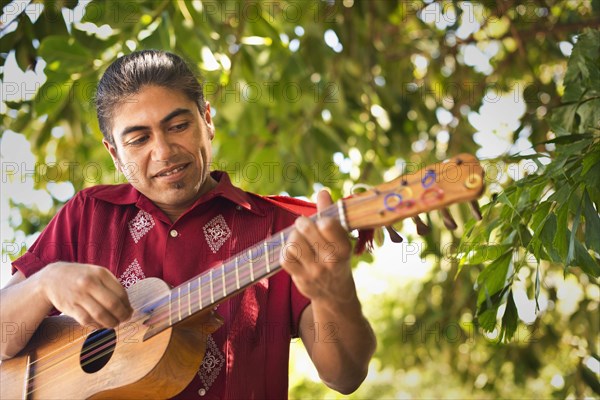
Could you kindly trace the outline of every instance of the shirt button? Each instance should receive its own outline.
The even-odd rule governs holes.
[[[206,390],[202,388],[198,390],[198,394],[201,396],[204,396],[206,394]]]
[[[178,231],[177,231],[174,229],[173,228],[170,232],[170,236],[174,238],[178,236]]]

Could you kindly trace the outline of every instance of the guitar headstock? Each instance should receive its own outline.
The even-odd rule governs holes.
[[[450,159],[430,165],[417,171],[405,174],[389,182],[381,184],[366,191],[342,200],[345,212],[345,222],[349,230],[372,228],[390,225],[397,221],[411,217],[417,217],[420,213],[441,209],[447,226],[451,226],[453,221],[446,208],[451,204],[472,201],[471,205],[476,206],[474,200],[482,195],[484,188],[484,173],[479,161],[472,154],[461,154]]]

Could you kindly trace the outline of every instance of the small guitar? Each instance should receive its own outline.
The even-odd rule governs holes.
[[[113,329],[88,330],[67,316],[48,317],[44,320],[27,346],[15,357],[0,364],[0,399],[130,398],[166,398],[174,396],[185,388],[193,378],[204,356],[207,336],[223,324],[213,310],[215,306],[257,282],[280,271],[279,257],[293,228],[290,227],[225,261],[220,265],[174,288],[157,278],[141,280],[127,291],[135,312],[130,320]],[[450,204],[470,201],[479,215],[475,200],[484,192],[483,169],[476,158],[468,154],[462,154],[449,160],[432,165],[342,200],[311,218],[316,219],[324,216],[337,218],[347,230],[382,227],[409,217],[415,218],[419,229],[423,225],[417,218],[419,213],[441,209],[446,227],[456,227],[447,209]],[[130,362],[141,357],[143,362]]]

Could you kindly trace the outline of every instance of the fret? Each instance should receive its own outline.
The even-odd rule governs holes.
[[[269,272],[270,274],[271,270],[269,259],[269,254],[268,243],[265,240],[264,244],[265,250],[266,270],[268,274]]]
[[[344,209],[344,204],[342,200],[341,199],[337,201],[337,204],[338,214],[340,221],[341,225],[345,228],[343,229],[349,230],[349,227],[346,220],[346,215]]]
[[[227,296],[225,282],[225,270],[224,268],[225,264],[222,264],[222,284],[223,298],[225,298]]]
[[[31,362],[31,355],[29,352],[26,357],[25,371],[25,375],[23,380],[24,386],[23,391],[24,395],[23,399],[25,400],[29,399],[32,392],[30,389],[33,389],[33,382],[30,377],[32,369]]]
[[[182,319],[181,310],[181,287],[178,287],[178,304],[177,309],[178,307],[178,313],[179,321],[183,320]]]
[[[238,258],[236,255],[235,260],[235,268],[236,286],[237,290],[241,289],[240,288],[239,276],[239,272],[238,267],[239,267],[238,262]]]
[[[188,291],[188,316],[191,316],[192,314],[192,307],[191,298],[192,294],[191,287],[191,283],[189,280],[187,285]]]
[[[201,310],[203,309],[202,296],[202,285],[201,276],[202,275],[198,276],[198,284],[199,298],[198,303],[199,301],[199,310]]]
[[[251,249],[248,249],[249,260],[250,270],[250,274],[251,282],[254,282],[254,277],[252,256]]]
[[[214,305],[214,299],[213,282],[213,276],[212,278],[213,269],[210,269],[209,273],[210,291],[211,305]]]

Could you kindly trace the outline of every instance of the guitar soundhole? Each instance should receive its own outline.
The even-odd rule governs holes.
[[[116,334],[114,329],[102,329],[93,332],[87,337],[83,345],[80,357],[80,364],[83,370],[87,373],[95,373],[104,367],[108,362],[112,356],[116,346]]]

